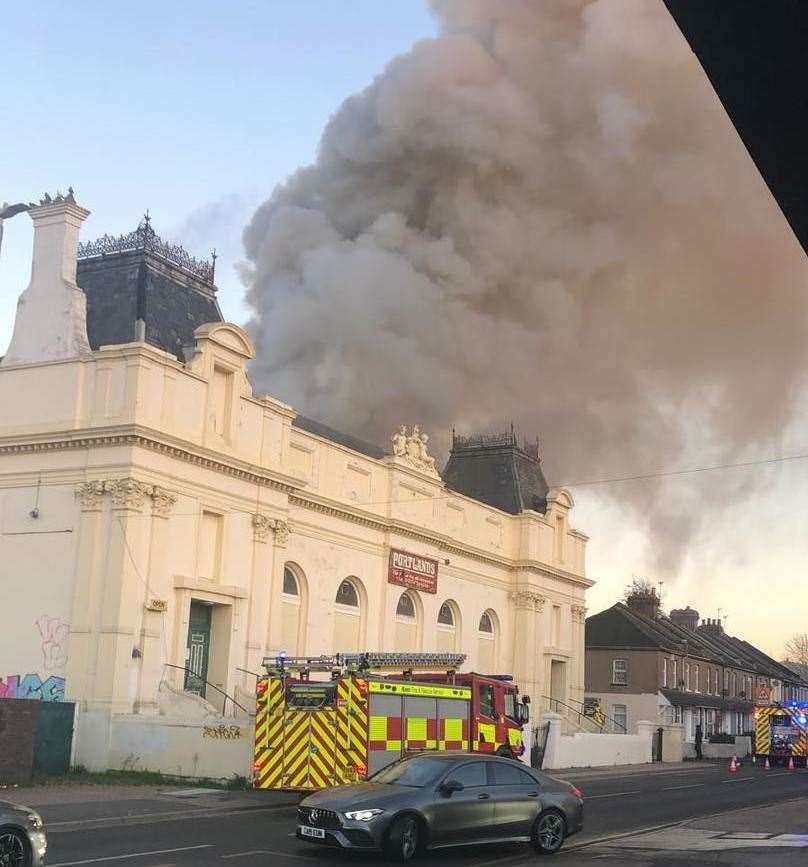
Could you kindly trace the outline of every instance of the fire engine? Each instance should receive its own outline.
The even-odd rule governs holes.
[[[255,735],[254,780],[255,788],[308,791],[354,782],[367,777],[408,753],[427,750],[464,750],[515,756],[523,755],[522,727],[528,720],[529,696],[521,696],[511,677],[457,673],[457,669],[465,660],[465,654],[439,653],[361,653],[314,657],[281,657],[264,659],[266,674],[258,679]],[[318,672],[323,679],[310,678]]]
[[[768,758],[771,764],[786,763],[792,757],[795,765],[807,766],[808,760],[808,703],[791,701],[784,703],[772,702],[768,704],[759,704],[754,707],[753,713],[755,728],[754,751],[755,757],[764,760]]]

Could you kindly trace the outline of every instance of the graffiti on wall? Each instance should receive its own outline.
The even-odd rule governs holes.
[[[51,675],[44,680],[36,673],[30,673],[23,676],[17,675],[9,675],[4,678],[0,676],[0,698],[8,698],[42,700],[48,702],[58,702],[64,700],[65,684],[65,678]]]
[[[63,669],[67,661],[67,644],[69,633],[69,624],[60,618],[42,614],[35,622],[41,639],[41,648],[44,672]]]
[[[34,671],[23,675],[19,674],[0,676],[0,698],[26,699],[39,700],[47,702],[60,702],[64,700],[65,690],[65,679],[63,675],[67,660],[67,648],[69,633],[69,624],[61,618],[43,614],[33,622],[39,635],[42,666],[39,672]],[[40,668],[35,662],[31,667]]]

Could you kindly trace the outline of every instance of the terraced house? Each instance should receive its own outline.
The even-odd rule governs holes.
[[[694,741],[696,724],[701,724],[705,738],[714,733],[742,734],[753,730],[752,709],[757,697],[770,694],[773,701],[804,700],[808,697],[808,685],[799,675],[740,638],[726,634],[719,619],[700,620],[699,613],[690,607],[663,614],[656,591],[631,593],[626,601],[586,619],[586,698],[599,701],[612,730],[634,732],[638,719],[683,724],[686,740]]]

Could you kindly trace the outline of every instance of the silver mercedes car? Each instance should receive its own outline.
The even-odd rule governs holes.
[[[8,802],[0,801],[0,866],[5,867],[40,867],[44,866],[47,847],[46,834],[41,816],[33,809]]]
[[[565,838],[583,829],[583,801],[581,792],[572,785],[549,776],[512,759],[465,752],[417,754],[391,764],[374,775],[367,782],[327,789],[309,795],[300,803],[296,836],[306,842],[358,850],[383,851],[391,860],[408,861],[420,851],[448,847],[510,842],[528,842],[540,853],[553,854],[561,848]]]

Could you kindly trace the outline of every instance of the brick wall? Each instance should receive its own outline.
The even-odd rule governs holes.
[[[15,699],[0,699],[0,784],[19,783],[26,782],[31,779],[33,764],[35,727],[40,708],[40,702],[35,700]]]

